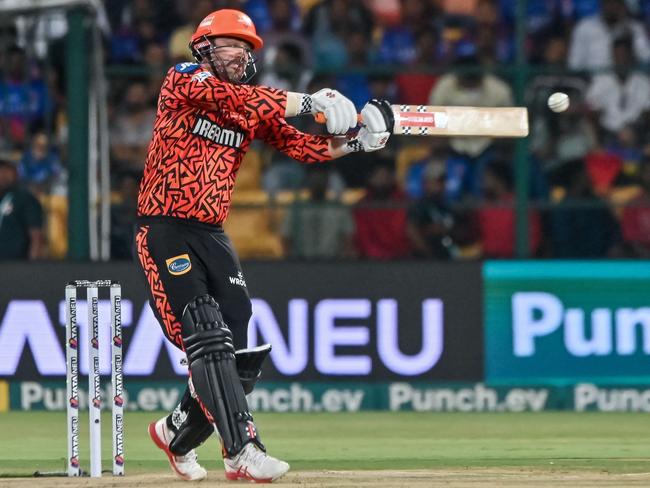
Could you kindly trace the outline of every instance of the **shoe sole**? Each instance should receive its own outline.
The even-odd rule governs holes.
[[[173,472],[179,477],[184,480],[189,481],[199,481],[206,478],[205,477],[194,479],[186,475],[179,471],[174,460],[174,456],[163,441],[158,435],[156,431],[155,426],[157,422],[156,421],[149,424],[148,428],[148,432],[150,437],[156,446],[164,452],[167,456],[171,467]]]
[[[285,472],[279,475],[274,478],[255,478],[253,477],[245,471],[238,470],[234,472],[225,472],[226,479],[230,481],[248,481],[256,483],[271,483],[279,479],[285,475],[288,471]]]

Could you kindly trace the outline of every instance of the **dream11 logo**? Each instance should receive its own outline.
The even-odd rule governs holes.
[[[250,348],[266,341],[273,345],[271,359],[276,370],[282,375],[293,376],[302,373],[310,364],[309,352],[310,340],[313,341],[313,367],[319,374],[334,376],[369,376],[379,365],[372,363],[375,356],[388,371],[398,375],[415,376],[428,372],[438,363],[443,351],[444,334],[443,303],[441,299],[422,299],[420,328],[415,327],[413,336],[418,338],[420,350],[413,354],[404,354],[399,347],[398,301],[389,297],[374,302],[368,299],[324,299],[313,303],[312,314],[306,299],[289,299],[286,333],[282,329],[271,307],[265,300],[257,298],[253,301],[253,312],[248,333]],[[49,376],[63,376],[65,372],[65,358],[63,346],[57,334],[44,302],[40,300],[12,300],[8,305],[0,321],[0,376],[12,376],[16,374],[25,349],[29,346],[38,374]],[[188,372],[182,363],[183,353],[166,340],[148,304],[143,305],[138,317],[134,317],[134,307],[131,300],[122,299],[122,327],[127,328],[134,327],[123,357],[123,370],[125,375],[149,376],[154,372],[162,350],[165,350],[175,373],[184,377]],[[87,374],[87,306],[85,301],[79,301],[77,311],[79,330],[79,364],[81,374]],[[110,300],[100,300],[98,304],[100,321],[107,321],[99,326],[100,344],[109,344],[111,340],[108,322],[110,315]],[[100,372],[107,375],[110,371],[110,347],[100,347]],[[353,346],[362,351],[355,354],[337,353],[336,347]],[[58,323],[62,328],[65,323],[65,301],[60,301]],[[352,319],[358,324],[366,319],[365,325],[346,325],[344,319]],[[376,331],[376,344],[370,344],[370,328]],[[370,323],[374,308],[375,322]],[[314,324],[310,330],[310,317]]]

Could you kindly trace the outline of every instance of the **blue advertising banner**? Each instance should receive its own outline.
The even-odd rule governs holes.
[[[650,262],[525,261],[511,262],[486,262],[483,269],[484,285],[485,372],[487,384],[534,384],[557,385],[590,382],[601,384],[650,384]]]

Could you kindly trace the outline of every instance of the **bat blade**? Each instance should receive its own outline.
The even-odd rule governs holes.
[[[526,137],[529,133],[527,108],[523,107],[474,107],[452,106],[402,105],[391,105],[395,118],[395,123],[393,133],[403,135],[442,136],[478,136],[501,137]]]

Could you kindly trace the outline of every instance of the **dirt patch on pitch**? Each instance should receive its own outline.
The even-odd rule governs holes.
[[[503,487],[520,487],[524,485],[528,488],[568,486],[572,488],[613,487],[650,487],[650,473],[615,474],[592,472],[559,472],[519,470],[481,469],[472,468],[453,470],[411,470],[399,471],[395,470],[369,471],[301,471],[292,473],[273,484],[280,486],[292,486],[304,488],[333,488],[346,487],[353,488],[364,487],[399,488],[450,487],[454,488]],[[171,475],[149,474],[134,474],[119,479],[108,475],[100,479],[80,478],[0,478],[0,487],[14,488],[115,487],[149,487],[164,488],[184,486],[191,486]],[[208,480],[198,486],[225,487],[242,486],[225,481],[222,472],[213,471],[209,473]]]

